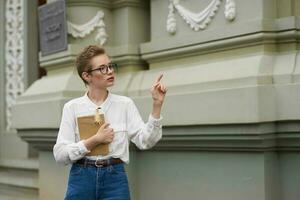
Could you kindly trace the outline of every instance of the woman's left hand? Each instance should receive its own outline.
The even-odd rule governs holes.
[[[160,82],[161,78],[162,80],[163,74],[161,74],[157,79],[155,83],[153,85],[151,89],[151,92],[153,100],[154,105],[162,106],[161,105],[163,104],[164,100],[167,90],[167,88],[161,83]]]

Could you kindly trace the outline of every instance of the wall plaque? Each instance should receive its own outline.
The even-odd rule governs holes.
[[[67,49],[67,38],[66,23],[65,0],[59,0],[57,1],[43,5],[38,8],[39,18],[39,29],[40,45],[40,49],[43,57],[44,56],[59,52]]]

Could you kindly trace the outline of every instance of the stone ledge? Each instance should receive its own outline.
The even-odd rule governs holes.
[[[78,6],[85,6],[98,7],[111,9],[112,5],[111,7],[111,2],[106,0],[84,0],[86,1],[78,0],[69,0],[67,1],[66,2],[67,6],[70,7],[75,6],[73,7]]]
[[[21,139],[29,143],[32,147],[37,149],[40,151],[46,150],[51,152],[56,141],[58,130],[59,129],[20,129],[19,131],[18,129],[18,134]]]
[[[13,185],[10,185],[0,184],[0,199],[3,200],[39,200],[38,195],[38,189],[34,189],[21,187]]]
[[[142,58],[146,60],[150,63],[161,62],[167,60],[183,58],[192,56],[208,54],[219,52],[227,50],[237,49],[259,45],[274,44],[272,45],[279,44],[279,41],[283,43],[291,42],[295,42],[300,35],[297,30],[288,30],[285,32],[273,32],[258,32],[233,38],[224,38],[219,40],[215,40],[202,42],[195,42],[191,44],[179,46],[168,47],[168,42],[166,39],[164,47],[160,47],[161,41],[151,44],[142,44],[141,47]]]
[[[150,4],[148,0],[112,0],[114,1],[108,0],[84,0],[86,1],[78,0],[67,0],[66,3],[68,7],[83,6],[87,6],[103,8],[110,9],[116,9],[126,7],[132,7],[148,9]]]
[[[125,7],[133,7],[142,8],[146,9],[149,8],[149,3],[150,5],[149,1],[145,0],[114,0],[113,2],[112,0],[112,5],[114,9]]]
[[[11,159],[1,158],[0,161],[0,167],[3,168],[11,168],[15,169],[30,170],[38,170],[39,168],[39,163],[37,158],[21,159]]]
[[[260,151],[300,151],[300,128],[296,126],[299,121],[291,121],[287,122],[272,122],[264,123],[242,124],[218,125],[204,125],[163,127],[163,138],[151,151],[175,150],[178,151],[245,151],[255,152]],[[41,151],[52,151],[54,145],[56,140],[58,129],[21,129],[17,131],[19,136],[34,147]],[[138,150],[134,146],[133,149]]]
[[[123,68],[123,67],[135,65],[140,66],[138,70],[145,69],[146,63],[141,57],[139,49],[139,45],[122,45],[118,46],[110,46],[104,47],[107,53],[112,59],[116,63]],[[76,57],[82,49],[78,44],[69,44],[67,50],[46,56],[39,55],[41,67],[45,68],[49,71],[66,68],[72,68],[72,70],[75,70],[74,65]]]
[[[207,32],[201,34],[201,37],[193,34],[187,35],[183,35],[184,40],[174,42],[174,37],[158,37],[149,42],[141,44],[141,50],[142,58],[151,63],[161,62],[166,60],[182,58],[191,56],[207,54],[233,49],[237,49],[245,47],[250,47],[256,45],[274,44],[290,42],[294,42],[299,40],[299,26],[297,25],[298,17],[288,17],[283,19],[271,20],[254,20],[249,22],[228,27],[220,27],[219,29],[206,31]]]

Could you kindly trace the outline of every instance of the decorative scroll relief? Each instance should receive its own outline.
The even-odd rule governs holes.
[[[225,10],[224,14],[225,12],[225,16],[227,20],[231,21],[235,19],[236,13],[236,8],[235,1],[233,0],[226,0]]]
[[[23,15],[23,8],[24,0],[7,0],[6,3],[5,22],[6,20],[6,31],[5,35],[6,39],[5,48],[5,64],[6,62],[5,71],[5,82],[6,92],[5,96],[6,100],[6,129],[11,131],[12,119],[11,107],[15,105],[17,97],[23,93],[24,89],[24,68],[23,64],[24,44],[24,40],[23,36],[24,32]]]
[[[175,34],[176,32],[176,28],[175,9],[179,14],[190,27],[195,31],[197,31],[205,29],[212,20],[213,18],[216,14],[218,10],[222,0],[212,0],[208,6],[205,9],[198,13],[195,13],[190,11],[179,4],[180,0],[169,0],[169,12],[167,22],[167,31],[171,34]],[[234,0],[226,0],[225,10],[224,14],[226,19],[231,21],[235,19],[236,13],[236,9]]]
[[[75,38],[83,38],[87,35],[89,34],[97,28],[97,34],[95,38],[96,41],[103,45],[106,43],[108,36],[106,33],[104,19],[104,14],[102,11],[98,11],[96,15],[91,20],[84,24],[80,25],[72,23],[68,21],[67,22],[68,30],[68,34],[70,34]]]

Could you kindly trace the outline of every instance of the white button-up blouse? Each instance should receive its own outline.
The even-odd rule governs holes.
[[[109,123],[114,132],[114,139],[109,145],[109,154],[105,156],[86,156],[86,154],[90,152],[85,146],[83,142],[80,138],[77,122],[77,117],[91,115],[95,114],[97,108],[99,107],[91,101],[87,95],[87,93],[83,96],[69,101],[64,105],[61,122],[56,143],[53,149],[55,159],[58,163],[62,163],[66,165],[74,162],[84,157],[85,156],[90,159],[106,159],[111,157],[122,159],[125,163],[129,163],[129,141],[132,141],[140,149],[148,149],[154,146],[162,137],[162,123],[161,125],[162,117],[155,119],[150,115],[147,123],[144,123],[139,113],[139,112],[132,99],[128,97],[112,94],[109,91],[107,98],[100,107],[105,116],[105,121]]]

